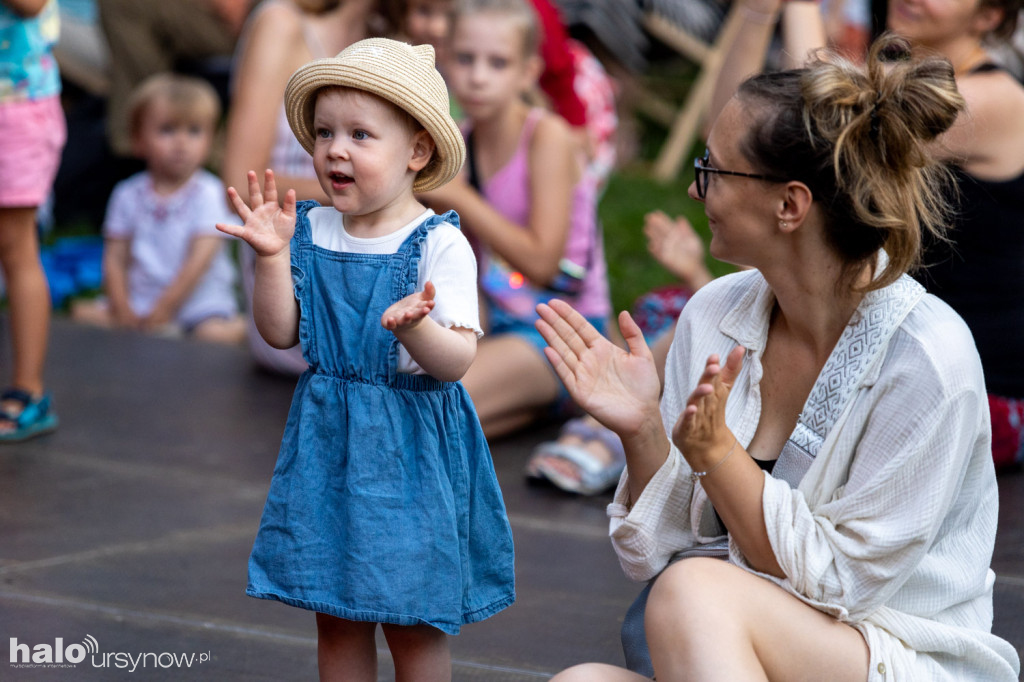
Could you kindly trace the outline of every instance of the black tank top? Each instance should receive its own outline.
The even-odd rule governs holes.
[[[959,209],[948,237],[954,242],[949,244],[926,240],[923,271],[917,277],[928,290],[948,303],[965,320],[973,335],[982,361],[988,393],[1004,397],[1024,399],[1024,174],[1006,181],[981,180],[954,166],[959,194]],[[977,70],[992,70],[991,64]]]

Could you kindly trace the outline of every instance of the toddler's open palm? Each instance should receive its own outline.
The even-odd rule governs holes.
[[[410,328],[416,325],[426,317],[435,304],[434,300],[436,291],[432,282],[426,281],[423,291],[414,293],[392,304],[382,315],[381,323],[384,328],[393,331]]]
[[[273,172],[267,168],[265,173],[264,188],[262,193],[255,172],[248,171],[249,193],[252,207],[247,206],[233,186],[228,188],[228,197],[239,216],[245,222],[242,226],[217,223],[217,229],[228,234],[242,239],[250,245],[259,256],[273,256],[279,254],[288,246],[294,232],[296,220],[296,196],[294,190],[288,190],[285,196],[283,206],[278,204],[278,195]]]

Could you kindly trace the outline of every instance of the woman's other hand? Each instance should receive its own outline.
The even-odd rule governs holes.
[[[604,337],[565,301],[554,299],[547,304],[538,304],[537,311],[541,318],[535,325],[550,346],[544,352],[575,402],[603,424],[623,437],[638,433],[654,419],[660,425],[659,399],[661,387],[653,357],[639,328],[627,312],[622,312],[619,317],[620,329],[628,347],[628,352],[617,346]]]

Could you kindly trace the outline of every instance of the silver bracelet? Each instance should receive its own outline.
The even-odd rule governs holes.
[[[721,459],[714,467],[706,471],[699,472],[693,471],[690,473],[691,481],[695,484],[703,478],[712,473],[722,466],[724,463],[733,453],[738,443],[738,438],[736,438],[733,445],[728,452],[726,456]]]

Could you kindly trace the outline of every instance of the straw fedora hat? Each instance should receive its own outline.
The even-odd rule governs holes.
[[[442,77],[436,69],[433,46],[427,45],[414,46],[386,38],[370,38],[353,43],[335,57],[316,60],[301,67],[292,75],[286,87],[284,99],[288,122],[301,145],[311,154],[314,146],[313,118],[316,92],[323,87],[348,87],[372,93],[394,104],[414,117],[433,138],[435,145],[434,158],[417,176],[412,189],[417,192],[430,190],[445,184],[457,175],[465,159],[465,146],[460,130],[450,115],[448,93]]]

